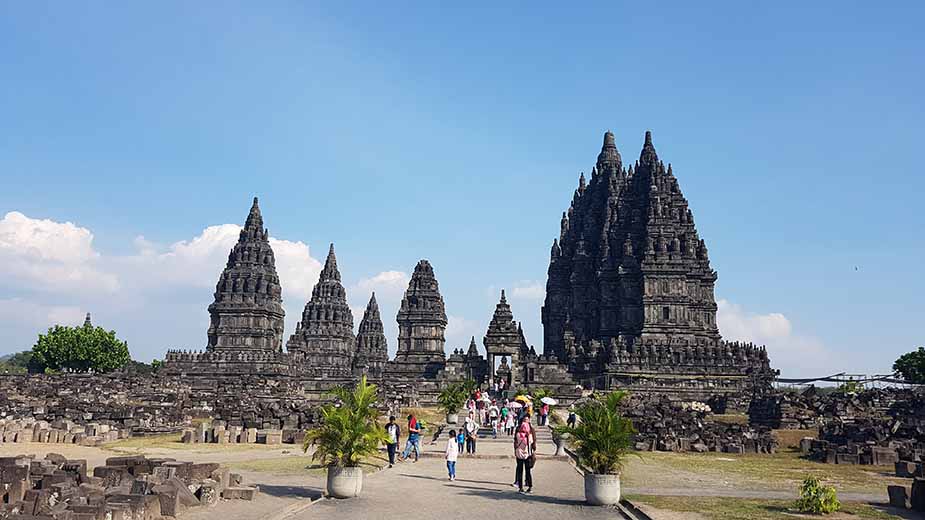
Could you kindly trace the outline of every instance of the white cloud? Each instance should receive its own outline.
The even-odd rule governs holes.
[[[142,344],[142,359],[161,355],[166,347],[200,348],[199,341],[206,334],[202,323],[207,323],[206,307],[211,300],[214,285],[242,228],[235,224],[211,225],[192,238],[161,246],[140,235],[133,239],[136,253],[122,256],[104,256],[92,248],[93,235],[89,230],[70,223],[33,219],[17,212],[10,212],[0,222],[0,283],[17,289],[24,296],[0,301],[0,350],[10,350],[51,325],[83,322],[84,308],[118,318],[118,324],[99,324],[125,330],[131,345]],[[321,262],[312,257],[309,246],[303,242],[269,237],[282,287],[288,328],[293,329],[321,269]],[[192,336],[188,331],[201,329],[203,333]],[[202,309],[191,313],[186,309]],[[152,337],[152,327],[158,328]]]
[[[89,230],[69,222],[61,223],[46,219],[33,219],[14,211],[6,214],[0,221],[0,281],[14,287],[44,291],[61,292],[96,291],[113,292],[119,289],[119,281],[116,276],[100,269],[100,255],[92,247],[93,235]]]
[[[724,339],[751,342],[761,345],[766,345],[772,366],[781,370],[782,377],[812,377],[828,375],[833,371],[831,362],[833,355],[818,338],[794,332],[792,324],[786,316],[780,313],[759,314],[747,311],[741,307],[724,299],[718,300],[717,322]]]
[[[536,281],[521,281],[514,285],[510,292],[510,296],[515,299],[532,300],[543,300],[545,297],[545,286],[542,282]]]
[[[360,279],[355,285],[354,289],[364,294],[367,299],[372,292],[376,292],[377,296],[377,300],[383,296],[388,298],[395,297],[401,298],[410,281],[410,277],[406,272],[392,270],[381,272],[371,277]]]

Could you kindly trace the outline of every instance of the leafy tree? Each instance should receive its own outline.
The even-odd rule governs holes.
[[[388,437],[384,429],[378,422],[380,412],[376,406],[378,389],[376,385],[367,383],[366,376],[363,376],[353,389],[342,387],[336,388],[331,393],[338,402],[324,405],[321,410],[322,424],[306,433],[303,448],[306,452],[312,446],[317,447],[311,458],[326,466],[349,467],[356,467],[367,457],[378,453],[379,445],[388,441]]]
[[[7,373],[12,374],[21,373],[25,373],[29,367],[32,356],[32,351],[25,351],[12,354],[0,358],[0,373]]]
[[[56,326],[50,328],[46,334],[40,334],[37,342],[32,349],[32,365],[37,371],[108,372],[123,367],[131,360],[126,342],[119,340],[113,331],[108,331],[87,323],[80,327]]]
[[[925,347],[919,347],[917,350],[904,354],[897,359],[893,366],[894,370],[900,373],[905,381],[916,384],[925,384]]]

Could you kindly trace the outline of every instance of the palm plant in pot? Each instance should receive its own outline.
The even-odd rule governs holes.
[[[560,436],[568,435],[571,446],[578,458],[578,463],[584,470],[584,482],[586,501],[592,505],[610,505],[618,503],[621,497],[620,472],[626,457],[632,450],[632,440],[635,430],[630,420],[622,415],[620,405],[626,396],[626,392],[618,391],[602,397],[598,396],[576,406],[576,412],[581,420],[574,426],[557,426],[554,431]]]
[[[457,424],[459,419],[458,414],[459,410],[465,405],[468,395],[465,385],[461,384],[453,384],[446,387],[442,390],[438,396],[438,403],[440,408],[446,415],[446,422],[449,424]]]
[[[364,459],[377,453],[381,443],[388,442],[388,437],[384,429],[378,422],[380,413],[376,406],[378,389],[363,376],[354,388],[338,387],[330,392],[336,402],[324,405],[321,409],[322,424],[306,433],[303,449],[307,452],[309,448],[314,446],[315,450],[311,459],[327,467],[327,492],[329,496],[337,498],[348,498],[358,496],[362,490],[363,472],[361,465]]]

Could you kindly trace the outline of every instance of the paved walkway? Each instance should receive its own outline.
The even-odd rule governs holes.
[[[457,479],[454,483],[447,480],[445,462],[436,458],[423,458],[418,463],[406,462],[368,477],[361,497],[347,500],[323,500],[291,517],[302,520],[337,518],[346,520],[353,519],[382,518],[455,519],[525,517],[547,520],[566,519],[601,519],[614,520],[620,517],[614,509],[588,506],[584,504],[583,480],[566,461],[549,459],[538,461],[534,474],[534,495],[521,495],[510,485],[514,478],[514,459],[471,459],[461,458],[457,465]]]

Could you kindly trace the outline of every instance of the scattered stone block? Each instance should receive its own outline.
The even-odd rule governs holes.
[[[910,503],[911,509],[921,512],[925,512],[925,479],[916,477],[913,482],[910,495]]]
[[[889,485],[887,489],[889,497],[889,502],[891,507],[906,509],[910,508],[910,491],[907,486],[893,485]]]
[[[251,501],[256,497],[258,491],[258,487],[229,487],[224,490],[222,494],[223,498],[228,499],[237,499]]]

